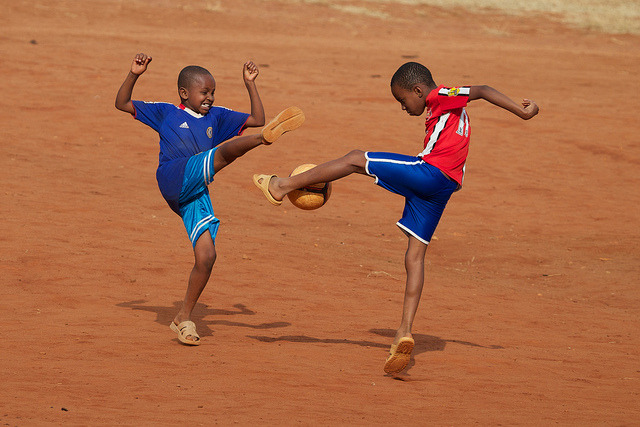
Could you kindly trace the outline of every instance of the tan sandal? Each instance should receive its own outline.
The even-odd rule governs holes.
[[[384,371],[389,374],[393,374],[398,373],[404,370],[410,362],[411,354],[415,344],[414,340],[408,337],[404,337],[396,344],[392,344],[390,350],[390,354],[385,363],[384,367]]]
[[[282,204],[282,200],[277,200],[273,197],[269,191],[269,184],[272,178],[278,176],[274,175],[256,174],[253,177],[253,181],[256,186],[261,190],[267,199],[270,203],[276,206],[280,206]]]
[[[304,123],[305,119],[304,114],[300,108],[294,106],[286,109],[281,112],[264,127],[261,132],[262,139],[266,145],[272,144],[274,142],[284,133],[297,129]]]
[[[177,325],[173,321],[170,326],[171,330],[178,334],[178,338],[183,344],[190,345],[200,345],[200,338],[196,331],[196,327],[193,321],[184,321]]]

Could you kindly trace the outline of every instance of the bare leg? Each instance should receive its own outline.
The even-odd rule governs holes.
[[[269,191],[276,200],[282,200],[286,194],[296,189],[318,183],[334,181],[354,173],[366,174],[365,169],[366,159],[363,151],[355,150],[342,157],[322,164],[303,173],[290,177],[278,178],[276,177],[272,178],[269,184]]]
[[[394,341],[390,348],[390,353],[384,365],[384,371],[389,374],[396,374],[404,370],[410,362],[411,354],[414,347],[414,341],[411,332],[413,322],[420,299],[424,281],[424,261],[427,245],[410,235],[409,238],[408,247],[405,256],[405,264],[407,275],[405,294],[401,324],[397,331]]]
[[[400,339],[404,337],[412,338],[411,332],[412,326],[421,296],[424,282],[424,262],[426,253],[427,245],[412,236],[409,236],[408,247],[405,255],[406,283],[402,319],[394,340],[394,344],[397,344]]]
[[[229,141],[219,146],[214,155],[214,171],[216,173],[249,151],[265,143],[260,133],[255,135],[243,136]]]
[[[285,133],[296,129],[304,123],[305,118],[303,112],[297,107],[289,107],[281,112],[268,123],[262,130],[260,134],[239,137],[227,142],[219,147],[214,154],[214,172],[218,172],[238,158],[260,145],[270,145]]]
[[[214,243],[210,233],[207,229],[197,240],[194,247],[194,252],[195,262],[189,277],[187,289],[181,308],[174,318],[173,322],[177,327],[183,322],[191,320],[191,314],[210,277],[212,269],[216,259],[216,252]],[[236,159],[252,149],[264,143],[262,136],[258,134],[236,138],[220,146],[214,153],[214,171],[218,172]],[[188,334],[185,338],[190,341],[195,342],[200,341],[196,334]]]
[[[177,325],[184,321],[190,320],[192,312],[209,279],[214,264],[216,259],[216,253],[214,244],[211,235],[207,229],[200,237],[197,241],[194,249],[195,263],[189,278],[187,290],[180,310],[174,319],[174,323]],[[194,339],[187,337],[187,339]]]

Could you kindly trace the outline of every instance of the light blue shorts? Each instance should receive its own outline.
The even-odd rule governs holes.
[[[429,243],[451,194],[457,189],[457,183],[448,179],[439,169],[427,163],[420,157],[380,152],[366,152],[365,156],[367,160],[365,167],[367,174],[374,177],[376,184],[392,192],[405,197],[405,205],[402,218],[396,224],[406,233],[413,236],[425,244]]]
[[[214,243],[218,230],[220,221],[214,215],[213,209],[207,186],[214,180],[214,169],[213,164],[214,158],[214,154],[217,148],[214,148],[194,156],[189,159],[185,168],[183,184],[179,199],[179,205],[180,215],[182,219],[193,247],[194,247],[198,239],[205,231],[209,230]]]

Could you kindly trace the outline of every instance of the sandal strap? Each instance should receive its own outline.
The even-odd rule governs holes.
[[[199,340],[200,338],[197,332],[195,323],[191,321],[184,321],[179,324],[178,327],[180,335],[186,338],[186,337],[191,336],[195,340]]]

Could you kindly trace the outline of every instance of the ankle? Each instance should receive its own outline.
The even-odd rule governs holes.
[[[189,321],[190,320],[190,316],[184,313],[180,312],[174,317],[173,322],[177,325],[185,321]]]
[[[398,342],[401,339],[405,337],[412,338],[411,328],[403,327],[401,327],[397,330],[394,342]]]
[[[277,199],[278,200],[282,200],[287,193],[287,192],[282,189],[282,178],[277,177],[273,177],[271,180],[269,187],[269,190],[273,197]]]

